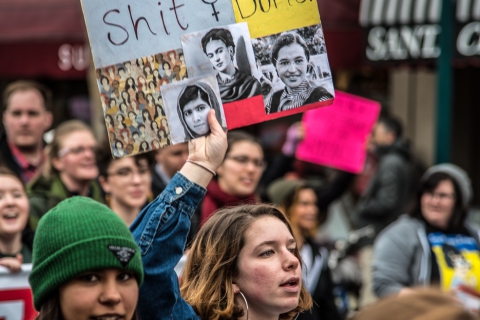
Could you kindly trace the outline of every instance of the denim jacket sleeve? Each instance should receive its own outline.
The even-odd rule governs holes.
[[[140,320],[147,320],[182,319],[182,320],[199,319],[190,305],[185,302],[180,294],[178,279],[174,268],[182,256],[190,226],[190,219],[196,207],[202,199],[206,190],[200,186],[190,181],[181,174],[177,173],[161,194],[152,202],[142,210],[130,228],[135,240],[141,251],[142,261],[145,276],[140,291],[137,309]]]

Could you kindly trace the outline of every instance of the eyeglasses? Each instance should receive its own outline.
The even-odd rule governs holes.
[[[150,178],[150,171],[148,167],[142,167],[137,170],[133,170],[130,168],[122,168],[115,172],[108,172],[106,173],[110,176],[116,176],[123,180],[127,181],[131,181],[133,179],[134,175],[138,175],[142,180],[145,180]]]
[[[82,154],[88,150],[93,153],[95,154],[97,150],[97,146],[77,146],[79,147],[71,148],[67,147],[62,149],[58,152],[58,157],[62,157],[70,153],[76,155]]]
[[[451,194],[435,192],[426,192],[426,195],[432,199],[438,199],[442,201],[449,200],[455,200],[455,194]]]
[[[251,163],[256,167],[260,169],[263,169],[265,166],[265,161],[262,159],[250,159],[249,157],[243,156],[229,156],[225,158],[227,159],[231,159],[240,164],[243,166],[245,166],[249,163]]]

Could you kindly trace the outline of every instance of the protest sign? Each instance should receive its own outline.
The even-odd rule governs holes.
[[[211,27],[235,23],[232,5],[227,1],[204,1],[198,0],[194,1],[178,0],[159,1],[99,0],[83,0],[81,1],[93,55],[95,67],[102,68],[115,64],[151,55],[181,48],[180,36],[184,33]]]
[[[170,112],[178,107],[178,89],[213,76],[217,84],[220,100],[219,108],[229,130],[282,117],[331,104],[335,98],[317,1],[279,0],[253,0],[249,1],[229,0],[170,0],[155,2],[116,0],[81,0],[94,61],[98,86],[111,148],[116,158],[157,149],[169,144],[189,141],[190,134],[184,134],[185,124],[181,127],[175,112]],[[215,107],[206,103],[207,109]]]
[[[304,114],[302,121],[305,127],[305,138],[298,147],[296,156],[298,159],[319,164],[333,167],[342,170],[354,173],[358,173],[362,171],[366,155],[367,141],[379,114],[381,108],[380,103],[360,97],[342,92],[336,90],[336,95],[334,104],[328,107],[309,111]]]
[[[0,267],[0,319],[5,320],[34,320],[38,313],[34,310],[33,301],[31,290],[28,281],[28,277],[31,271],[32,265],[30,264],[22,264],[22,270],[18,273],[12,274],[5,267]]]

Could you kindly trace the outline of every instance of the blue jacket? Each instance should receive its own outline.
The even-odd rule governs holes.
[[[190,181],[178,172],[165,189],[156,199],[143,209],[130,228],[135,240],[141,251],[142,261],[145,275],[143,284],[140,288],[139,300],[137,310],[140,320],[156,320],[171,319],[194,320],[200,319],[189,304],[187,304],[180,294],[178,279],[174,268],[182,256],[190,226],[190,219],[194,212],[196,207],[205,195],[206,189]]]

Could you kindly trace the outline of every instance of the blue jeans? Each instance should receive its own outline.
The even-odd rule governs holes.
[[[165,189],[156,199],[143,209],[130,227],[135,240],[141,251],[142,261],[145,278],[140,290],[137,312],[141,320],[160,320],[167,319],[196,320],[200,319],[189,304],[187,304],[180,294],[178,279],[174,269],[183,254],[190,225],[190,219],[207,190],[190,181],[178,172]]]

